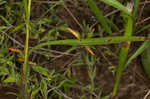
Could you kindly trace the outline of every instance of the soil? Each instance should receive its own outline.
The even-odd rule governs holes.
[[[17,91],[18,90],[14,88],[9,86],[10,87],[6,86],[8,87],[1,87],[0,90],[0,99],[15,99],[18,98],[14,95]]]
[[[145,99],[146,94],[150,91],[150,81],[145,74],[142,67],[140,56],[135,59],[132,62],[124,72],[120,83],[118,94],[116,98],[117,99]],[[114,74],[109,70],[109,66],[116,66],[118,62],[117,63],[118,59],[116,50],[118,50],[119,46],[117,45],[111,45],[107,46],[94,46],[96,47],[95,54],[99,62],[95,64],[97,68],[95,81],[95,85],[96,87],[101,89],[102,93],[102,96],[109,95],[110,95],[114,86],[115,80],[116,78]],[[77,22],[77,21],[81,24],[84,19],[90,26],[96,23],[97,21],[96,17],[93,14],[89,9],[87,5],[81,0],[78,0],[81,2],[77,3],[73,3],[73,1],[66,0],[66,4],[67,8],[61,6],[56,8],[56,14],[65,22],[62,24],[68,24],[69,27],[77,31],[82,32],[80,31],[85,32],[85,31]],[[42,62],[43,63],[44,60],[48,60],[47,61],[44,65],[51,69],[54,68],[58,70],[63,69],[71,68],[73,76],[78,78],[80,84],[84,86],[88,85],[90,83],[90,79],[86,76],[88,75],[87,70],[88,69],[87,65],[72,66],[72,61],[73,61],[79,57],[68,55],[63,55],[58,58],[53,59],[49,60],[43,56],[41,55],[36,55],[39,56],[37,60]],[[16,88],[8,87],[1,87],[0,90],[0,99],[16,99],[16,96],[9,94],[6,93],[11,92],[17,92]],[[113,11],[112,7],[108,7],[108,6],[102,3],[97,0],[97,3],[103,11],[104,15],[105,15]],[[141,22],[142,20],[150,15],[150,6],[148,3],[144,8],[142,17],[140,18]],[[60,51],[62,52],[69,48],[71,46],[52,46],[53,51],[54,50]],[[133,43],[129,53],[130,57],[135,51],[141,44],[142,43]],[[79,99],[79,96],[85,92],[81,92],[73,91],[76,93],[71,96],[74,99]],[[115,54],[114,56],[108,55],[104,55],[106,48],[110,50]],[[73,38],[73,36],[69,34],[65,33],[60,35],[66,36],[64,37],[66,38]],[[37,12],[42,11],[40,12],[44,11],[42,7],[40,9],[40,4],[39,7],[35,8]],[[72,54],[77,54],[77,52],[81,50],[86,51],[84,48],[79,47],[78,51],[73,52]],[[21,42],[24,42],[23,38],[18,35],[17,40]],[[33,39],[31,44],[29,45],[36,45],[37,41]],[[145,21],[147,22],[142,23],[142,25],[147,25],[150,21]],[[95,32],[97,32],[97,24],[93,27],[95,28]],[[148,31],[144,31],[141,35],[145,35]],[[119,16],[120,13],[115,13],[114,16]],[[76,20],[71,16],[70,11],[76,19]],[[149,95],[146,99],[150,99]],[[70,12],[67,11],[68,8]],[[121,23],[117,23],[118,25]],[[118,28],[122,28],[121,26]],[[113,20],[116,21],[116,19]]]

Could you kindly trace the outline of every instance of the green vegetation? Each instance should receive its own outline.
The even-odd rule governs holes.
[[[133,2],[124,0],[98,0],[100,1],[92,0],[74,0],[70,1],[62,0],[22,0],[0,0],[0,72],[0,81],[1,85],[6,87],[14,85],[17,90],[16,92],[9,92],[9,94],[14,95],[19,99],[91,99],[117,99],[117,94],[123,73],[128,67],[132,61],[140,55],[142,55],[141,60],[143,64],[144,70],[148,77],[150,77],[149,58],[149,45],[150,43],[148,34],[139,34],[142,32],[147,30],[150,26],[150,24],[139,27],[136,21],[138,15],[140,0],[134,0]],[[108,70],[102,71],[101,75],[105,75],[105,71],[110,73],[115,82],[112,87],[110,92],[105,93],[104,86],[101,87],[99,73],[104,66]],[[102,9],[98,6],[99,2],[112,12],[117,9],[117,19],[115,19],[116,15],[112,14],[108,17],[104,16],[105,9]],[[137,43],[138,45],[135,52],[132,51],[132,43]],[[78,10],[89,11],[86,13],[80,13],[78,14]],[[110,60],[115,59],[115,62],[111,61],[106,57],[108,56]],[[81,14],[86,15],[83,17],[79,15]],[[88,18],[88,12],[91,18]],[[73,12],[77,10],[77,16],[75,12]],[[124,34],[121,33],[123,29]],[[112,84],[113,82],[107,82]],[[106,62],[102,61],[106,60]]]

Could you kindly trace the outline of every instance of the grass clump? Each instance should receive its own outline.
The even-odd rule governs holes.
[[[138,15],[140,0],[134,0],[134,2],[123,1],[127,6],[116,0],[99,0],[101,1],[91,0],[83,1],[77,0],[69,1],[57,0],[47,1],[25,0],[23,2],[19,0],[5,1],[0,1],[0,12],[2,12],[0,16],[0,73],[1,79],[0,81],[3,86],[8,86],[15,85],[18,92],[12,92],[11,94],[16,96],[19,99],[68,99],[108,99],[110,98],[115,99],[117,96],[119,86],[123,73],[134,58],[140,55],[145,58],[143,51],[149,48],[149,37],[144,36],[139,34],[149,28],[149,25],[146,25],[139,30],[136,21]],[[102,82],[109,84],[105,80],[110,78],[113,80],[115,79],[115,84],[110,87],[111,91],[107,92]],[[105,7],[109,10],[113,12],[114,9],[117,9],[117,13],[104,16],[105,12],[105,9],[101,9],[98,5],[99,4]],[[136,46],[136,52],[129,55],[132,50],[132,43],[139,43],[138,49]],[[109,78],[105,77],[107,72],[109,72]],[[109,68],[113,68],[113,73],[108,69]],[[144,62],[145,66],[149,63]],[[143,42],[142,46],[139,42]],[[116,21],[116,14],[118,19]],[[123,29],[123,34],[121,29]],[[117,66],[113,66],[117,64]]]

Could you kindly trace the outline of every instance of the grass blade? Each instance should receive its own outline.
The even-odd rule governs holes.
[[[128,60],[126,64],[124,69],[128,68],[127,67],[133,59],[140,55],[150,44],[150,41],[148,40],[146,41],[142,44],[140,48],[138,48],[138,49]]]
[[[2,5],[8,2],[6,1],[0,1],[0,5]]]
[[[112,32],[110,27],[107,23],[107,22],[105,18],[102,14],[102,13],[97,6],[93,0],[88,0],[88,3],[91,9],[94,13],[102,25],[106,31],[107,32],[111,35],[112,35]]]
[[[130,43],[132,42],[127,41],[126,43],[125,41],[120,52],[119,59],[118,68],[117,73],[116,77],[117,75],[117,79],[115,83],[112,95],[112,99],[114,99],[115,96],[116,98],[117,91],[119,86],[120,80],[122,76],[122,71],[123,73],[124,68],[128,53],[129,47],[130,49]],[[123,36],[127,37],[131,37],[132,33],[133,29],[132,31],[133,27],[133,21],[131,16],[123,16],[127,18],[127,20],[125,35]]]
[[[23,23],[21,24],[17,25],[19,26],[14,27],[14,29],[13,29],[9,32],[10,34],[16,32],[20,30],[24,27],[25,24]]]
[[[127,15],[131,15],[131,12],[123,5],[118,1],[116,0],[100,0],[103,2],[109,5],[114,7],[127,14]]]
[[[0,15],[0,17],[7,25],[11,25],[8,20],[4,17]]]
[[[74,47],[74,45],[78,46],[76,45],[80,46],[79,45],[83,46],[90,45],[106,45],[110,44],[121,43],[127,41],[145,41],[146,38],[144,37],[139,37],[135,36],[129,37],[115,36],[116,37],[112,37],[98,38],[92,38],[80,40],[75,39],[65,40],[50,41],[43,43],[40,44],[32,48],[29,52],[29,54],[35,50],[44,46],[53,45],[73,45]]]

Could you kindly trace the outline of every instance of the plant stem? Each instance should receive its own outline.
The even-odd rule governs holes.
[[[26,1],[28,0],[24,0],[25,9],[26,15],[25,16],[26,30],[26,34],[25,49],[25,58],[23,68],[23,77],[22,79],[23,91],[22,95],[23,93],[22,97],[23,96],[22,98],[24,99],[28,99],[28,95],[29,97],[28,92],[28,80],[29,72],[28,59],[29,55],[28,52],[29,54],[28,48],[29,50],[29,41],[30,27],[30,12],[31,4],[31,0]]]
[[[122,48],[120,52],[119,59],[119,61],[117,73],[117,79],[115,83],[112,95],[112,99],[115,99],[117,91],[119,86],[120,80],[121,79],[124,68],[128,53],[129,47],[130,49],[130,43],[132,42],[128,41],[126,42],[124,42]],[[124,37],[131,37],[133,30],[133,20],[131,16],[128,16],[127,19],[126,29]]]

